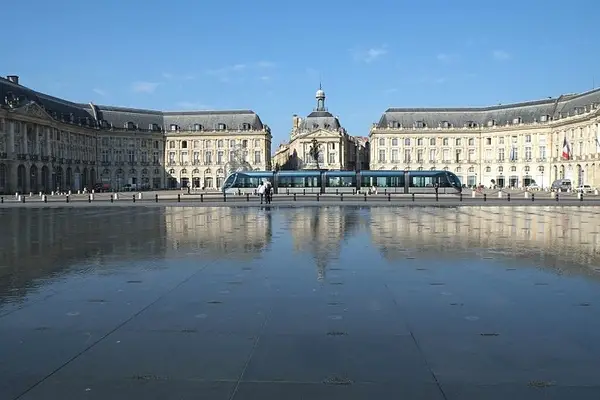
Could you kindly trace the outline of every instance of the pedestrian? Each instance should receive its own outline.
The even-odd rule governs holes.
[[[260,196],[260,204],[263,204],[263,198],[265,195],[266,189],[266,185],[263,183],[261,183],[258,188],[258,192]]]

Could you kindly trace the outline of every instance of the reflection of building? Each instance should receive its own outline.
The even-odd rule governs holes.
[[[325,277],[327,266],[330,260],[338,257],[343,239],[354,232],[359,225],[359,211],[353,208],[323,207],[309,207],[291,210],[288,218],[290,218],[291,233],[295,251],[313,254],[316,262],[319,280]]]
[[[105,182],[118,189],[125,184],[133,184],[148,188],[161,188],[192,184],[200,187],[217,188],[222,183],[228,168],[246,166],[256,169],[269,169],[271,138],[270,128],[252,111],[222,111],[166,112],[75,103],[42,94],[20,85],[17,75],[0,79],[0,192],[68,190],[77,190],[91,186],[96,182]]]
[[[0,217],[3,223],[0,227],[0,257],[2,264],[0,271],[0,297],[9,290],[27,290],[34,280],[52,277],[68,272],[71,267],[86,266],[91,263],[102,262],[106,258],[113,260],[119,259],[123,265],[129,260],[156,259],[164,256],[165,246],[165,224],[162,212],[147,213],[140,209],[123,209],[115,208],[94,210],[79,208],[60,209],[56,208],[28,208],[24,209],[0,209]],[[11,291],[11,296],[19,294]],[[97,272],[102,272],[100,266]]]
[[[271,211],[258,209],[243,209],[224,207],[189,208],[181,207],[166,207],[165,212],[165,221],[167,233],[168,251],[201,251],[202,257],[219,258],[231,256],[235,257],[252,258],[257,256],[270,245],[272,232]]]
[[[322,169],[342,170],[368,169],[368,154],[369,148],[367,144],[368,139],[362,138],[358,139],[348,135],[346,131],[340,124],[339,119],[330,113],[325,106],[325,92],[320,89],[316,92],[317,107],[305,118],[293,115],[293,124],[289,143],[281,144],[273,157],[272,164],[275,169],[314,169],[318,167]],[[315,139],[318,146],[318,164],[310,153]]]
[[[524,187],[535,181],[541,186],[548,188],[555,179],[570,178],[576,185],[585,184],[600,185],[600,142],[599,138],[600,106],[600,88],[586,93],[564,95],[560,97],[522,103],[479,108],[450,108],[446,109],[404,108],[389,108],[370,131],[371,145],[371,169],[443,169],[455,172],[463,183],[470,185],[476,184]]]
[[[425,209],[421,208],[406,208],[398,210],[372,208],[370,226],[372,243],[380,248],[384,257],[392,259],[405,259],[410,252],[420,252],[424,258],[429,253],[438,258],[441,252],[446,257],[466,257],[459,252],[477,249],[488,251],[497,250],[506,256],[523,258],[530,254],[533,259],[540,257],[540,251],[544,252],[544,264],[551,265],[551,259],[563,261],[556,266],[564,268],[570,263],[595,264],[600,263],[600,234],[597,228],[599,215],[593,207],[543,209],[525,206],[523,207],[478,207]]]

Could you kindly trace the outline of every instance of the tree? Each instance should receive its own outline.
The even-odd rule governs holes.
[[[226,177],[235,172],[246,171],[252,171],[252,167],[249,162],[244,159],[244,151],[240,145],[236,145],[234,148],[230,149],[229,160],[225,166]]]
[[[321,150],[320,151],[320,146],[316,138],[313,138],[311,142],[311,146],[309,150],[309,156],[313,159],[316,164],[317,169],[320,169],[319,162],[319,158]]]

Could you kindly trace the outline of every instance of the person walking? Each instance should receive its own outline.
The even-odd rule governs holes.
[[[266,187],[265,183],[264,182],[260,184],[258,188],[258,193],[260,196],[260,204],[263,204],[263,197],[265,197]]]

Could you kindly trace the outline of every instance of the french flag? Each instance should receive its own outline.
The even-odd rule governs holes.
[[[563,159],[568,160],[570,160],[571,151],[570,146],[567,140],[566,136],[565,136],[563,144],[562,155]]]

